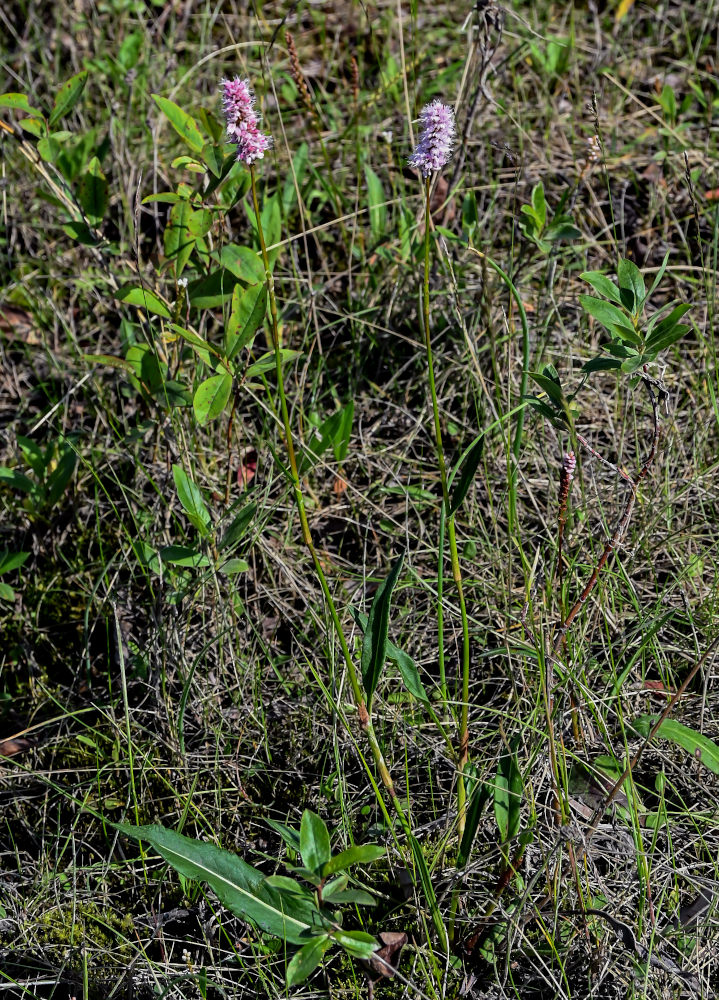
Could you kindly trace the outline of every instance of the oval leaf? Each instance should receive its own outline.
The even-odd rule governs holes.
[[[312,872],[319,874],[324,865],[330,860],[331,854],[329,832],[323,820],[315,813],[310,810],[304,810],[302,817],[300,831],[300,851],[304,865]]]
[[[230,373],[225,373],[213,376],[202,382],[194,394],[193,407],[198,422],[203,425],[220,415],[224,409],[229,399],[233,380]]]
[[[352,847],[331,858],[323,867],[320,875],[325,878],[354,864],[367,864],[377,860],[386,854],[386,848],[373,844],[366,844]]]
[[[231,311],[226,333],[227,357],[229,361],[241,350],[251,342],[257,330],[263,323],[266,311],[267,297],[267,291],[264,284],[254,284],[243,290],[238,284],[233,291]]]
[[[140,286],[134,286],[127,284],[121,287],[116,293],[116,297],[122,302],[142,308],[149,313],[153,313],[163,318],[170,319],[170,313],[167,307],[156,294],[151,291]]]

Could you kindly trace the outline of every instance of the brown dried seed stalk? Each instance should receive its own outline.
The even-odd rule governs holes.
[[[316,127],[319,123],[317,113],[305,78],[301,68],[293,36],[289,31],[285,31],[285,38],[290,60],[290,69],[292,77],[298,89],[302,102],[310,114]]]
[[[359,98],[360,81],[359,74],[359,68],[357,60],[354,54],[351,57],[351,85],[353,100],[356,106]]]

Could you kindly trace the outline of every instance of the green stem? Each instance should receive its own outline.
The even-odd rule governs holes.
[[[340,644],[361,726],[365,733],[380,777],[387,791],[405,833],[411,833],[410,825],[398,799],[392,778],[383,756],[362,692],[359,679],[330,589],[311,536],[297,463],[285,392],[280,347],[276,300],[273,277],[266,248],[257,194],[254,165],[250,165],[252,199],[256,218],[269,302],[275,365],[281,415],[290,470],[291,485],[300,520],[303,540],[310,554]]]
[[[515,301],[519,313],[522,330],[522,361],[523,367],[520,385],[520,402],[526,397],[528,384],[530,359],[530,343],[528,323],[525,309],[516,287],[507,273],[494,261],[490,257],[473,247],[469,248],[487,263],[501,277]],[[510,533],[516,528],[516,486],[518,467],[518,462],[523,440],[524,412],[524,407],[519,408],[512,446],[512,460],[509,481],[509,493],[510,507],[509,511]]]
[[[441,426],[434,373],[430,331],[429,281],[431,215],[430,210],[430,177],[425,180],[425,230],[424,253],[423,318],[429,385],[432,403],[436,451],[441,481],[443,506],[450,549],[453,577],[457,589],[461,615],[463,639],[461,685],[461,708],[459,738],[457,802],[458,819],[457,823],[459,844],[461,842],[466,820],[466,791],[463,771],[469,759],[468,749],[469,645],[469,628],[457,547],[454,515],[451,511],[446,466],[442,440]],[[440,624],[439,639],[441,645],[443,639],[443,629]]]

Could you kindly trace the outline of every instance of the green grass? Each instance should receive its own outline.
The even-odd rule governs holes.
[[[130,2],[45,6],[22,0],[3,12],[2,91],[22,93],[48,118],[61,85],[86,69],[88,81],[48,142],[21,125],[30,115],[0,104],[0,380],[0,552],[25,554],[0,566],[0,982],[8,997],[285,997],[285,963],[295,951],[224,908],[203,883],[181,878],[150,848],[118,835],[112,824],[160,824],[229,849],[266,874],[287,874],[288,853],[267,819],[298,826],[305,808],[320,814],[334,833],[333,849],[375,841],[387,856],[353,873],[378,896],[376,907],[345,908],[346,929],[408,934],[396,976],[377,980],[375,996],[660,997],[716,990],[717,779],[716,720],[718,391],[715,336],[718,228],[716,4],[635,4],[616,22],[616,6],[457,7],[417,5],[154,5]],[[205,161],[196,173],[177,157],[206,155],[183,141],[150,95],[171,99],[211,133],[222,76],[250,76],[275,147],[256,167],[257,191],[276,294],[285,389],[309,531],[338,618],[334,622],[286,475],[286,443],[272,355],[265,370],[234,379],[223,412],[200,424],[190,402],[200,383],[220,372],[169,324],[184,326],[221,354],[231,316],[231,268],[198,306],[198,288],[228,244],[241,247],[241,289],[264,281],[247,170],[219,182]],[[569,396],[606,337],[580,306],[587,269],[614,275],[620,256],[636,262],[650,284],[668,253],[668,266],[648,313],[674,299],[691,303],[689,331],[648,368],[661,385],[658,445],[623,538],[555,653],[551,645],[616,528],[629,489],[617,470],[636,477],[653,441],[652,409],[646,386],[614,371],[594,373],[577,395],[572,423],[600,457],[573,441],[569,426],[521,403],[540,388],[526,374],[554,365]],[[423,329],[424,188],[406,165],[421,106],[435,96],[455,106],[465,144],[434,185],[428,292],[431,339],[441,433],[449,473],[482,432],[485,446],[455,524],[470,641],[469,698],[462,700],[462,617],[446,538],[442,577],[438,576],[441,495]],[[359,670],[363,643],[353,612],[369,613],[374,595],[400,554],[405,560],[390,602],[389,639],[413,660],[431,704],[410,693],[394,657],[386,660],[370,705],[379,758],[367,741],[336,623]],[[293,996],[365,997],[365,968],[336,949]],[[467,864],[458,868],[457,783],[463,708],[469,722],[469,788],[485,789]],[[198,194],[187,290],[175,280],[180,208],[146,198],[184,185]],[[580,235],[540,247],[519,226],[540,180],[551,219],[566,212]],[[563,583],[556,576],[559,478],[563,454],[575,445],[578,463],[565,526]],[[701,657],[707,656],[670,713],[685,730],[662,728],[609,802],[610,790]],[[274,348],[269,314],[237,356],[245,369]],[[376,761],[386,763],[408,824],[398,821]],[[120,291],[127,283],[159,298],[146,312]],[[310,106],[292,68],[284,28],[291,29]],[[588,166],[586,142],[599,128],[603,156]],[[182,471],[201,492],[193,498],[177,484]],[[445,649],[437,652],[439,591]]]

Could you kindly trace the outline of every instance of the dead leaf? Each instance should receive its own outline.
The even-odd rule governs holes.
[[[16,737],[0,741],[0,757],[12,757],[25,751],[32,748],[33,745],[31,741],[23,738]]]
[[[367,963],[374,973],[380,976],[390,978],[395,975],[402,949],[407,942],[407,934],[403,932],[380,932],[379,938],[383,946],[373,954]]]

